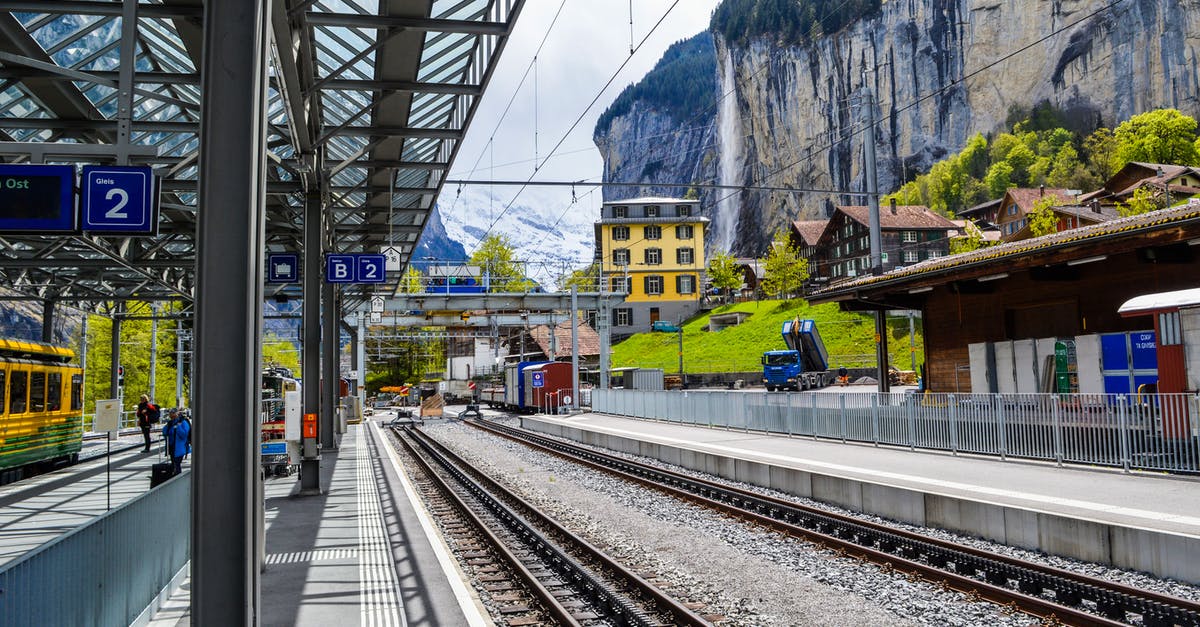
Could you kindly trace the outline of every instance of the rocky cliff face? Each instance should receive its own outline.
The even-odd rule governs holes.
[[[879,189],[888,192],[963,145],[971,135],[999,130],[1012,107],[1030,107],[1045,100],[1085,122],[1111,125],[1148,109],[1171,106],[1193,116],[1200,114],[1200,79],[1196,65],[1200,33],[1200,0],[1120,0],[1109,8],[1109,0],[894,0],[883,5],[879,15],[803,46],[783,47],[760,38],[736,47],[716,38],[717,70],[729,58],[733,77],[717,81],[722,93],[732,90],[739,118],[731,125],[740,141],[740,167],[730,176],[739,183],[821,190],[863,190],[864,85],[873,92]],[[657,181],[719,180],[715,168],[726,141],[686,128],[678,139],[669,134],[671,126],[636,108],[614,120],[608,135],[597,141],[606,159],[606,177],[628,181],[649,167]],[[823,218],[835,203],[862,202],[858,197],[815,192],[744,191],[735,205],[720,211],[709,193],[703,198],[717,229],[734,229],[730,249],[739,255],[761,254],[773,231],[794,219]],[[654,135],[666,146],[682,141],[689,149],[654,150],[639,136]],[[713,111],[708,128],[724,128],[717,109]]]

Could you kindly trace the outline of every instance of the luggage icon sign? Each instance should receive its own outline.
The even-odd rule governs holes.
[[[267,283],[293,283],[298,281],[298,267],[299,259],[297,254],[291,253],[285,254],[269,254],[267,261],[268,272]]]

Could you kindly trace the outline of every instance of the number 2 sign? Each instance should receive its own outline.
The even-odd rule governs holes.
[[[150,167],[98,166],[86,166],[82,170],[81,187],[82,230],[93,233],[156,234],[157,228],[156,183]]]

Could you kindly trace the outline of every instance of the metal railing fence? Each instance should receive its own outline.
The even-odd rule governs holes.
[[[925,449],[1084,464],[1173,472],[1200,472],[1200,396],[1191,394],[1119,395],[1095,394],[984,394],[770,393],[711,391],[649,391],[596,389],[592,393],[592,410],[597,412],[699,425]]]
[[[0,625],[11,626],[73,625],[124,626],[131,624],[189,561],[191,477],[188,469],[182,474],[115,509],[11,562],[0,567]]]

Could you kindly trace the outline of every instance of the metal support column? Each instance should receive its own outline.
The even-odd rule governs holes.
[[[579,409],[580,386],[579,365],[578,320],[578,307],[577,286],[572,285],[571,292],[571,332],[572,388],[573,392],[571,405],[572,409]]]
[[[181,407],[184,405],[183,400],[183,377],[184,367],[183,334],[183,324],[181,319],[176,320],[176,355],[175,398],[174,407]]]
[[[609,361],[610,339],[610,327],[609,322],[610,310],[607,299],[602,291],[597,312],[597,329],[600,345],[599,349],[600,389],[607,390],[609,386]]]
[[[191,550],[191,623],[198,625],[257,625],[259,621],[259,555],[255,526],[258,502],[258,420],[260,403],[259,338],[261,329],[263,218],[265,199],[267,0],[208,0],[204,4],[204,36],[201,75],[202,108],[197,210],[194,351],[194,397]]]
[[[121,41],[129,44],[120,46],[120,64],[118,68],[117,123],[117,136],[116,147],[117,163],[123,165],[129,164],[133,114],[134,75],[136,64],[136,56],[138,0],[123,0],[122,15]]]
[[[149,352],[149,370],[148,395],[155,404],[161,405],[156,396],[157,352],[158,318],[158,314],[159,306],[157,302],[152,305],[151,330]]]
[[[303,414],[320,414],[320,321],[322,274],[322,254],[324,234],[322,198],[319,192],[310,192],[305,196],[302,322],[302,378]],[[301,494],[310,495],[320,493],[320,458],[317,437],[302,438],[301,485]]]
[[[110,398],[115,399],[119,398],[120,392],[120,376],[118,371],[120,366],[121,352],[120,340],[121,330],[121,320],[118,316],[122,309],[119,305],[117,311],[112,319],[111,334]]]
[[[43,311],[41,339],[43,343],[54,344],[54,338],[53,329],[55,321],[55,312],[57,301],[55,298],[48,298],[43,301]]]
[[[322,287],[322,364],[320,381],[322,390],[318,432],[321,451],[333,451],[336,447],[336,425],[335,414],[340,381],[339,364],[339,344],[340,330],[338,323],[340,317],[335,283],[325,283]]]
[[[869,212],[869,263],[873,276],[882,274],[881,232],[875,149],[875,129],[874,102],[872,90],[866,85],[864,76],[863,105],[866,111],[867,121],[864,136],[864,174]],[[879,310],[876,314],[876,355],[878,374],[878,393],[886,393],[890,390],[887,375],[888,357],[887,352],[885,312]]]
[[[366,333],[365,314],[360,313],[357,318],[356,349],[354,355],[355,368],[358,374],[355,382],[356,388],[353,393],[358,399],[360,408],[365,407],[365,391],[366,369],[365,353]]]

